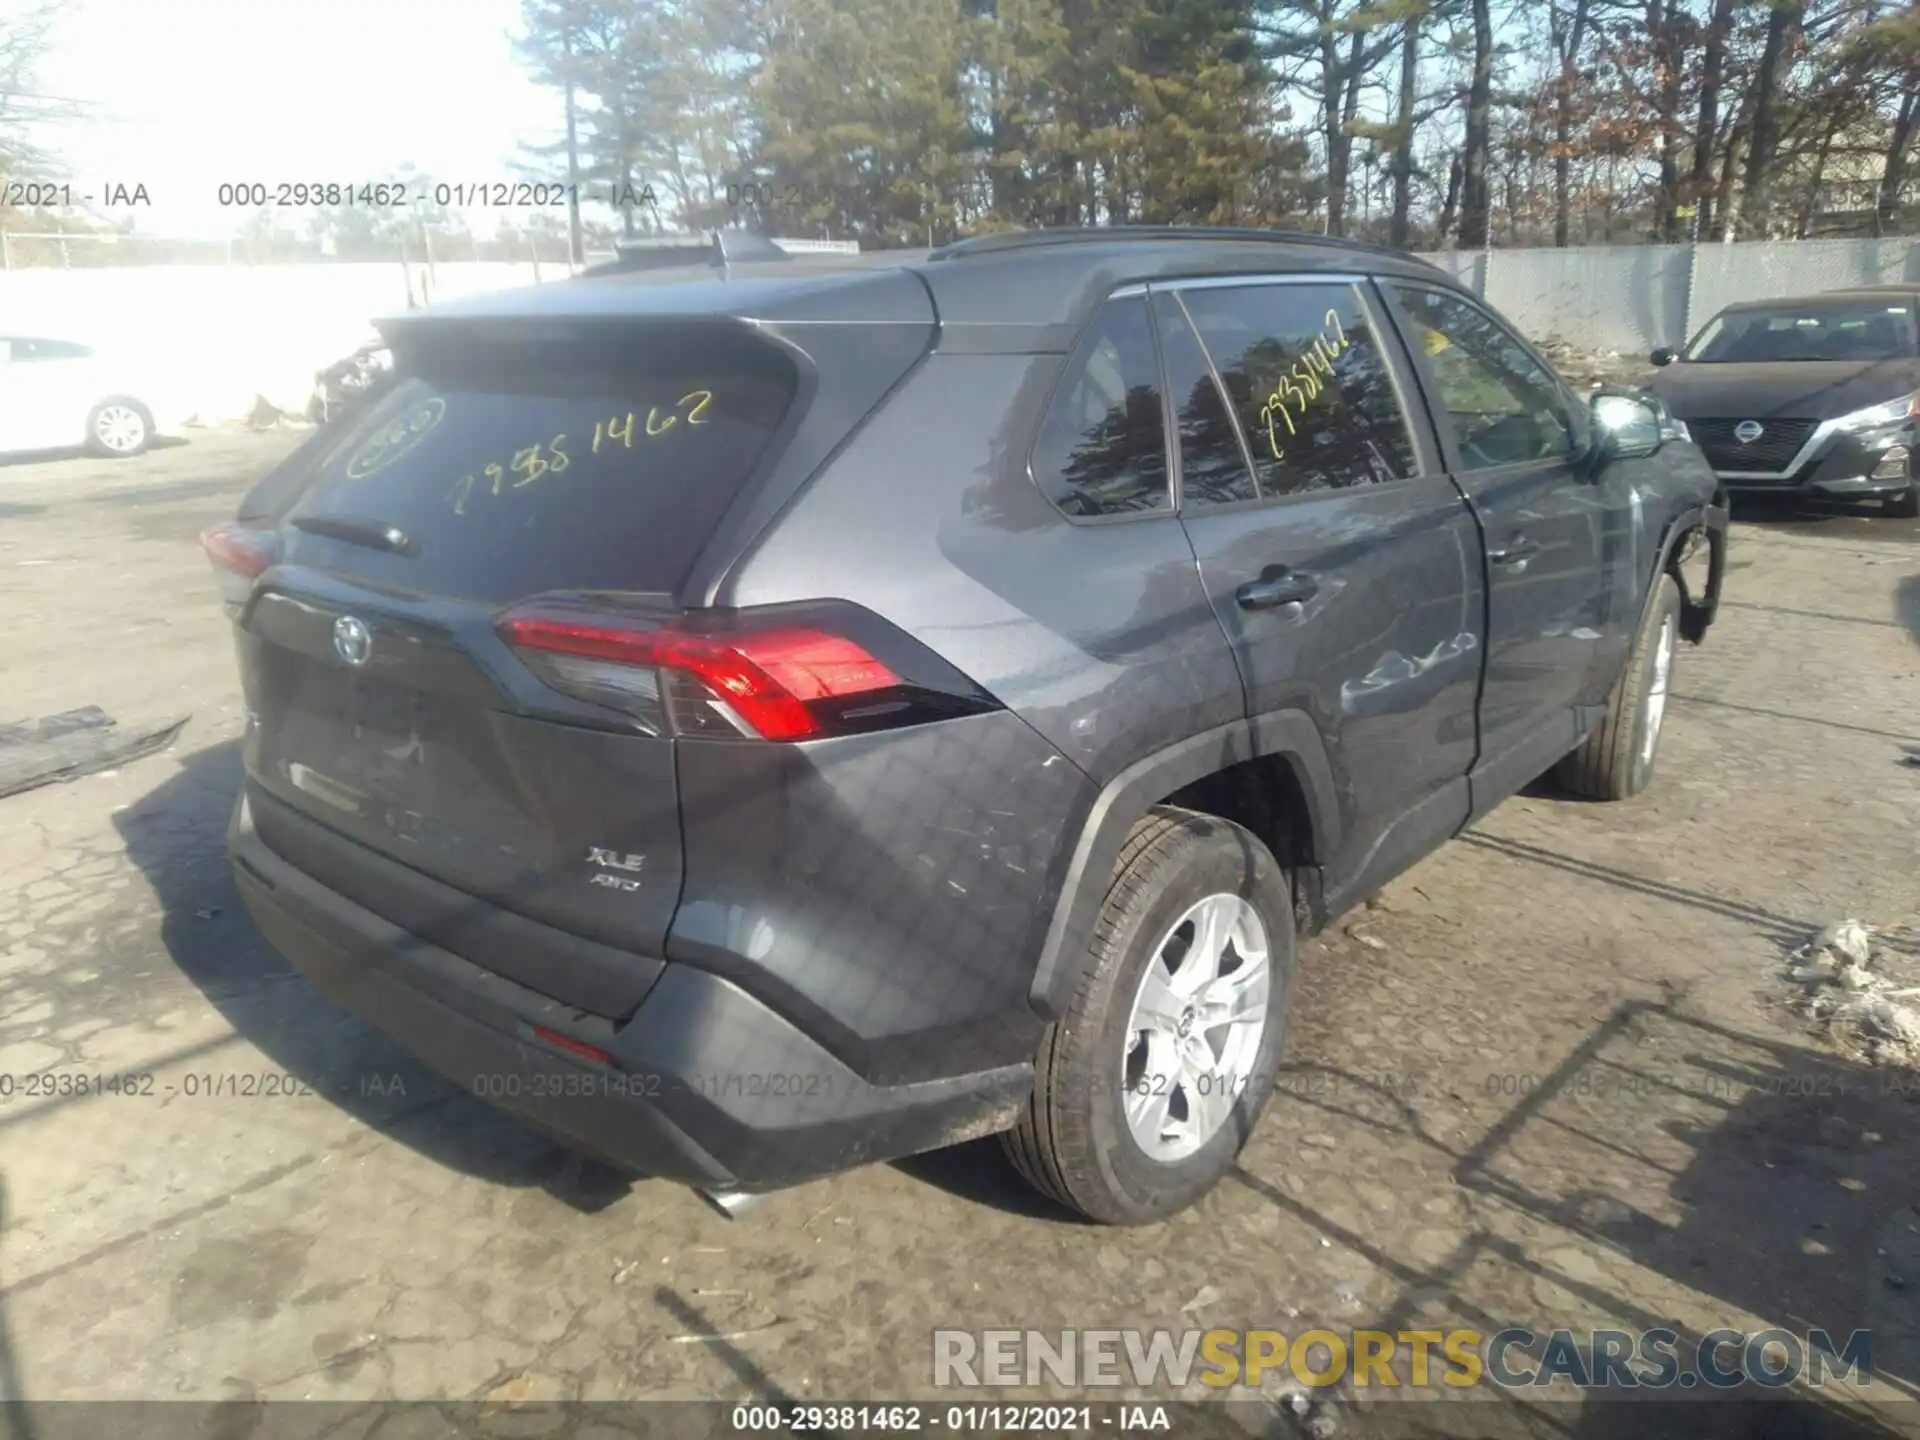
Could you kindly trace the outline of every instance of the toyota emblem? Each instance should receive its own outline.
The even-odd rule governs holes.
[[[1743,444],[1749,444],[1761,438],[1764,432],[1764,428],[1757,420],[1742,420],[1734,429],[1734,437]]]
[[[336,620],[333,629],[333,646],[340,659],[349,666],[358,667],[366,664],[371,653],[372,637],[369,627],[357,617],[343,616]]]

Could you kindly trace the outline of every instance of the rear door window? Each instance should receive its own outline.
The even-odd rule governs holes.
[[[1064,513],[1072,517],[1095,518],[1172,511],[1158,360],[1144,296],[1109,301],[1069,360],[1046,415],[1032,455],[1032,474],[1037,484]]]
[[[653,354],[585,362],[562,354],[490,352],[473,364],[429,360],[340,441],[319,449],[287,514],[289,560],[342,570],[412,590],[501,602],[553,589],[670,590],[676,588],[777,431],[794,394],[793,376],[779,357],[712,356],[663,345]],[[394,553],[301,528],[312,520],[396,526],[412,543],[412,553]]]
[[[1407,479],[1416,472],[1416,457],[1387,362],[1368,312],[1351,285],[1310,283],[1184,288],[1179,295],[1232,398],[1248,442],[1262,499]]]

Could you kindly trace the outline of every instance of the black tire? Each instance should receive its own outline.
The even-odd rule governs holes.
[[[1894,518],[1920,518],[1920,482],[1916,482],[1899,494],[1889,498],[1883,502],[1883,514]]]
[[[1195,1203],[1225,1174],[1248,1138],[1270,1095],[1283,1044],[1295,950],[1294,915],[1288,880],[1266,847],[1248,831],[1223,819],[1161,806],[1138,823],[1122,850],[1089,946],[1089,969],[1063,1015],[1045,1030],[1036,1058],[1034,1094],[1017,1127],[1002,1137],[1014,1165],[1035,1188],[1091,1220],[1131,1226],[1159,1221]],[[1155,1158],[1135,1139],[1124,1113],[1129,1020],[1148,963],[1161,964],[1160,943],[1199,901],[1225,892],[1248,902],[1267,933],[1268,997],[1258,1048],[1245,1076],[1222,1077],[1235,1099],[1224,1121],[1194,1153],[1172,1161]]]
[[[1599,800],[1622,800],[1641,793],[1652,780],[1657,759],[1658,728],[1649,745],[1648,724],[1663,728],[1665,706],[1649,707],[1663,630],[1668,648],[1668,691],[1679,642],[1680,591],[1671,575],[1662,574],[1655,584],[1622,675],[1610,695],[1604,722],[1554,769],[1554,779],[1576,795]]]
[[[138,401],[126,396],[110,396],[92,408],[87,418],[85,444],[89,453],[104,458],[126,458],[144,453],[151,444],[154,431],[154,422],[150,411]],[[129,444],[111,443],[102,436],[101,420],[109,411],[130,414],[138,421],[137,437]]]

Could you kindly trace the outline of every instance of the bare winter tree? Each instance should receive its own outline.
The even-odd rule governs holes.
[[[33,130],[48,123],[81,118],[86,108],[74,101],[44,95],[37,86],[37,70],[52,45],[56,26],[74,8],[70,0],[41,0],[0,16],[0,176],[19,178],[47,178],[52,175],[57,157],[34,137]]]
[[[662,225],[702,227],[747,218],[732,191],[779,197],[757,223],[878,244],[927,243],[932,233],[1163,218],[1253,219],[1378,236],[1399,245],[1580,244],[1908,229],[1918,223],[1911,178],[1920,122],[1920,13],[1910,0],[522,0],[527,67],[546,84],[572,83],[579,97],[584,174],[597,184],[647,177]]]

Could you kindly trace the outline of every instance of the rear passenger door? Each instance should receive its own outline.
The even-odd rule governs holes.
[[[1448,470],[1475,509],[1485,536],[1490,591],[1485,682],[1479,717],[1481,744],[1472,789],[1476,817],[1535,778],[1571,749],[1593,717],[1587,708],[1604,700],[1609,631],[1620,626],[1609,568],[1618,552],[1627,497],[1616,475],[1587,468],[1588,428],[1585,406],[1499,319],[1464,294],[1437,286],[1396,280],[1383,283],[1426,384]]]
[[[1187,281],[1151,287],[1175,446],[1180,511],[1213,610],[1231,640],[1252,718],[1292,709],[1311,715],[1325,740],[1341,800],[1341,833],[1333,854],[1322,857],[1334,906],[1382,882],[1465,821],[1484,598],[1479,540],[1466,505],[1443,472],[1429,432],[1410,423],[1402,392],[1406,373],[1367,284],[1357,277],[1297,275]]]

